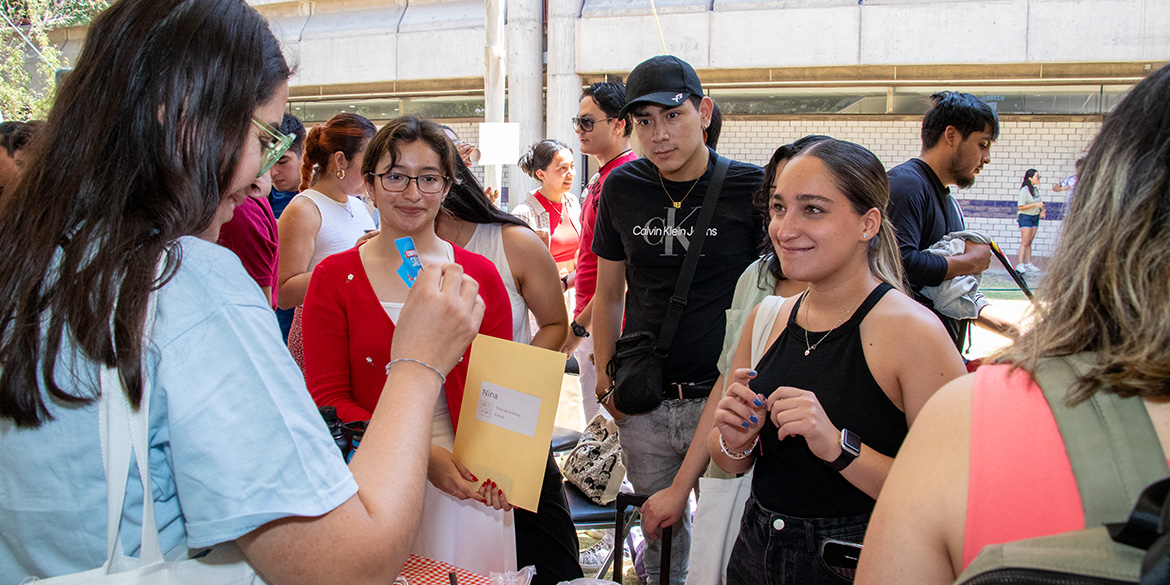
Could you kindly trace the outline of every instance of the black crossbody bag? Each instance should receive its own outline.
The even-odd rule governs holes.
[[[690,246],[687,253],[659,334],[646,330],[625,333],[616,341],[614,353],[605,370],[612,380],[614,407],[625,414],[643,414],[656,408],[663,402],[663,366],[684,309],[710,223],[714,215],[721,189],[731,161],[725,157],[718,155]]]

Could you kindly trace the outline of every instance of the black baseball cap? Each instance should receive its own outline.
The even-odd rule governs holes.
[[[627,117],[638,105],[650,103],[666,107],[674,107],[684,102],[692,96],[703,96],[700,80],[692,67],[686,62],[672,55],[661,55],[649,59],[636,66],[629,75],[626,81],[627,102],[620,112],[619,117]]]

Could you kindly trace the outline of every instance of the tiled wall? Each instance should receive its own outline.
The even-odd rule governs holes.
[[[1099,121],[1041,121],[1022,119],[1001,121],[1001,135],[992,148],[991,163],[985,166],[973,187],[955,193],[966,214],[968,227],[988,232],[1013,261],[1019,245],[1019,233],[1016,217],[1016,199],[1024,173],[1029,168],[1036,168],[1042,177],[1039,192],[1048,205],[1046,219],[1042,220],[1033,248],[1034,256],[1041,257],[1051,256],[1058,242],[1067,193],[1053,193],[1050,186],[1072,173],[1075,160],[1083,155],[1101,125]],[[888,169],[919,154],[921,120],[825,118],[785,120],[725,120],[718,150],[731,158],[761,165],[765,164],[776,147],[808,134],[822,134],[859,143],[873,151]],[[449,123],[464,141],[476,142],[478,126],[471,122]],[[504,184],[510,172],[519,172],[517,167],[510,165],[504,169]],[[482,180],[482,167],[474,167],[473,172]]]
[[[1072,173],[1074,163],[1084,152],[1100,127],[1100,121],[1054,121],[1006,120],[1001,123],[1001,135],[992,148],[992,162],[983,168],[974,187],[955,193],[966,214],[968,227],[988,232],[1014,262],[1019,243],[1015,203],[1024,173],[1029,168],[1036,168],[1042,177],[1039,192],[1048,205],[1046,220],[1042,220],[1033,248],[1034,256],[1051,256],[1057,246],[1066,193],[1052,193],[1051,185]],[[720,152],[732,158],[762,165],[767,162],[776,147],[808,134],[822,134],[856,142],[870,149],[889,168],[917,155],[920,149],[920,120],[837,119],[761,120],[725,120],[720,142]]]

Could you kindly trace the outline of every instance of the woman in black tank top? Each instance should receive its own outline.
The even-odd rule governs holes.
[[[898,246],[885,212],[890,195],[882,163],[865,148],[849,142],[828,140],[812,145],[783,167],[771,188],[769,235],[787,276],[810,283],[808,292],[777,307],[766,299],[747,320],[754,324],[756,312],[767,311],[761,323],[745,328],[735,356],[733,380],[719,404],[708,443],[713,460],[727,472],[742,473],[754,468],[752,489],[727,570],[728,583],[806,584],[839,583],[850,581],[866,526],[876,497],[913,419],[934,390],[965,372],[961,358],[935,315],[904,294]],[[764,355],[753,365],[752,340],[760,335]]]

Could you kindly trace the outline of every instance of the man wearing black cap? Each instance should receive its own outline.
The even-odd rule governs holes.
[[[707,464],[706,431],[690,450],[701,416],[709,429],[713,412],[703,416],[709,394],[718,397],[716,362],[724,340],[725,318],[739,274],[756,258],[763,220],[752,208],[752,193],[762,183],[762,168],[731,160],[679,323],[664,363],[663,404],[648,413],[628,416],[616,410],[604,365],[609,362],[624,319],[624,332],[643,331],[659,333],[687,252],[718,155],[705,146],[703,134],[710,122],[713,104],[703,93],[698,77],[690,65],[674,56],[657,56],[637,65],[626,81],[627,102],[619,116],[629,115],[645,157],[615,168],[604,184],[592,248],[598,257],[597,288],[594,299],[594,351],[598,372],[596,389],[599,400],[619,421],[621,442],[630,480],[639,494],[654,494],[642,508],[644,532],[651,537],[645,559],[648,583],[682,583],[686,577],[690,537],[690,517],[685,512],[690,491]],[[659,526],[674,525],[670,580],[659,578],[661,542],[656,539]]]

